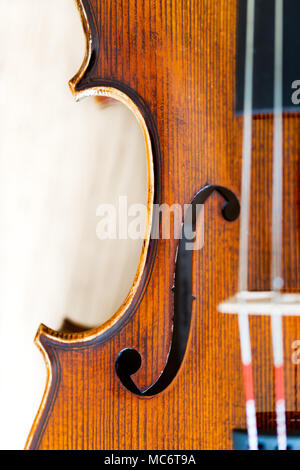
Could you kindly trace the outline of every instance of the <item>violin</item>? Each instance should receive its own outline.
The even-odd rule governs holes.
[[[130,290],[121,306],[108,321],[96,328],[76,331],[55,331],[44,325],[40,326],[35,340],[45,359],[48,377],[45,392],[26,444],[27,449],[147,450],[300,449],[300,295],[300,195],[299,188],[300,138],[300,72],[298,23],[300,4],[295,0],[100,0],[76,0],[86,40],[86,51],[82,66],[69,83],[74,99],[118,100],[128,106],[138,121],[144,136],[147,164],[147,200],[145,235],[137,272]],[[188,205],[177,227],[179,235],[167,237],[153,236],[157,206]],[[194,243],[200,226],[203,233],[202,243]]]

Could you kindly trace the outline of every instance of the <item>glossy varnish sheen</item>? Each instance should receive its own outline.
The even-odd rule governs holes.
[[[195,297],[189,343],[184,363],[176,379],[166,391],[152,398],[141,398],[132,394],[121,385],[114,366],[118,352],[127,347],[134,347],[142,354],[143,365],[134,379],[141,389],[151,385],[164,368],[172,332],[173,297],[172,290],[177,240],[159,240],[157,247],[151,246],[141,286],[136,295],[136,300],[117,323],[85,334],[57,334],[44,328],[39,331],[37,341],[45,352],[49,371],[48,389],[27,443],[28,448],[57,449],[231,449],[231,429],[245,426],[245,416],[237,317],[217,313],[217,304],[237,291],[239,235],[239,222],[227,223],[221,216],[222,200],[216,193],[207,201],[205,209],[205,242],[203,250],[194,253],[193,292]],[[234,115],[236,50],[236,1],[218,0],[85,0],[82,5],[87,13],[92,41],[90,64],[81,74],[73,87],[75,92],[100,85],[120,89],[138,105],[148,125],[152,140],[156,178],[155,199],[165,203],[189,203],[200,189],[208,183],[225,186],[240,196],[242,137],[243,119]],[[272,144],[273,116],[256,116],[253,128],[253,176],[252,180],[249,279],[251,289],[270,289],[270,255]],[[284,118],[284,272],[287,290],[299,291],[299,150],[299,117],[290,115]],[[265,317],[251,320],[255,383],[258,411],[274,411],[274,401],[269,320]],[[298,371],[291,361],[291,342],[300,337],[300,320],[284,320],[286,368],[287,409],[294,412],[300,404],[297,391]],[[262,417],[264,427],[272,425]]]

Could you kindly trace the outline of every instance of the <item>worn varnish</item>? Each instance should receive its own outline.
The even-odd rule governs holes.
[[[237,291],[239,235],[239,222],[226,222],[221,215],[223,201],[216,193],[207,202],[205,208],[205,243],[203,249],[194,253],[193,290],[195,297],[189,343],[184,362],[177,377],[167,390],[152,398],[140,398],[127,391],[121,384],[115,372],[115,360],[122,349],[133,346],[141,353],[143,361],[135,380],[141,389],[152,384],[164,368],[172,333],[173,297],[172,288],[177,240],[159,240],[157,244],[151,242],[141,281],[132,301],[122,313],[98,329],[81,334],[56,333],[42,326],[36,340],[44,351],[49,375],[46,393],[27,443],[27,449],[230,449],[232,445],[231,434],[233,428],[246,427],[237,317],[217,313],[216,305]],[[85,0],[77,4],[86,11],[87,18],[83,18],[91,53],[72,85],[74,94],[91,87],[107,87],[114,96],[113,89],[120,90],[136,104],[146,122],[151,139],[155,173],[154,200],[170,204],[187,204],[206,183],[226,186],[239,196],[240,190],[243,118],[234,114],[236,55],[236,1],[218,0]],[[253,163],[249,273],[250,289],[270,289],[271,197],[273,116],[255,116],[253,132]],[[284,118],[284,272],[287,290],[299,291],[299,191],[297,185],[299,179],[300,123],[296,114]],[[255,384],[258,412],[274,412],[274,393],[269,318],[251,319]],[[285,341],[287,409],[293,413],[300,404],[297,389],[299,378],[297,366],[291,363],[291,343],[300,337],[300,320],[287,318],[284,322]],[[261,414],[264,428],[273,425]],[[290,426],[296,427],[298,421],[291,421]]]

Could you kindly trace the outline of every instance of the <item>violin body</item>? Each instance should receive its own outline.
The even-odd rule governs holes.
[[[170,383],[159,393],[142,395],[160,377],[168,359],[173,332],[174,300],[173,286],[178,239],[146,240],[135,286],[119,311],[104,325],[86,332],[55,332],[44,326],[40,327],[36,339],[47,363],[48,377],[45,393],[26,445],[28,449],[110,449],[145,450],[232,449],[232,429],[246,427],[242,370],[237,316],[218,313],[218,304],[238,291],[239,218],[229,221],[222,214],[224,199],[218,191],[213,191],[204,204],[204,247],[193,253],[192,291],[194,297],[186,351],[179,369]],[[243,117],[235,114],[237,1],[217,0],[119,0],[77,0],[87,40],[87,52],[82,67],[70,83],[74,96],[96,88],[99,96],[120,99],[129,105],[143,124],[149,159],[149,203],[189,204],[198,192],[211,184],[226,188],[239,199],[241,187],[242,141]],[[249,289],[268,290],[270,286],[272,141],[273,115],[258,115],[253,121],[253,157],[249,265]],[[284,120],[284,243],[283,250],[285,285],[287,291],[299,291],[299,188],[300,123],[298,115],[288,115]],[[250,322],[259,427],[272,428],[274,404],[270,325],[269,317],[254,317]],[[297,366],[291,361],[292,345],[300,336],[300,322],[295,318],[284,320],[284,347],[286,362],[287,409],[294,418],[299,404]],[[132,393],[119,378],[115,365],[119,353],[127,348],[138,350],[142,362],[131,377],[142,394]],[[292,419],[288,426],[295,427],[298,420]]]

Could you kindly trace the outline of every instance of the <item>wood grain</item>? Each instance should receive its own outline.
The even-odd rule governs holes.
[[[231,449],[231,429],[245,426],[245,416],[238,333],[236,317],[217,313],[216,305],[237,291],[239,224],[225,222],[221,215],[222,201],[214,195],[205,207],[205,244],[201,251],[194,254],[194,290],[195,298],[189,345],[183,366],[174,382],[164,393],[149,399],[136,397],[122,387],[116,375],[114,365],[118,352],[127,347],[135,347],[141,354],[144,362],[135,379],[140,388],[150,385],[163,369],[169,348],[172,324],[172,288],[176,247],[176,240],[159,240],[153,270],[141,303],[126,312],[117,324],[81,341],[79,335],[60,337],[45,329],[40,332],[39,341],[46,353],[51,380],[49,393],[28,441],[27,448],[55,449]],[[93,38],[90,63],[76,87],[78,91],[95,86],[114,87],[123,91],[138,105],[147,123],[152,140],[156,172],[156,197],[168,204],[189,202],[206,183],[223,185],[240,195],[242,139],[242,118],[234,115],[236,40],[236,1],[218,0],[118,0],[84,0],[85,7]],[[250,289],[268,289],[270,282],[271,172],[273,117],[265,116],[254,119],[250,254]],[[284,206],[284,268],[287,290],[299,290],[299,191],[297,185],[299,173],[299,117],[289,115],[284,120],[285,201]],[[259,412],[272,412],[274,407],[269,319],[255,317],[251,322],[257,404]],[[299,405],[297,368],[291,362],[291,342],[300,335],[298,319],[285,320],[286,385],[288,410],[295,411]],[[273,425],[262,418],[264,427]]]

